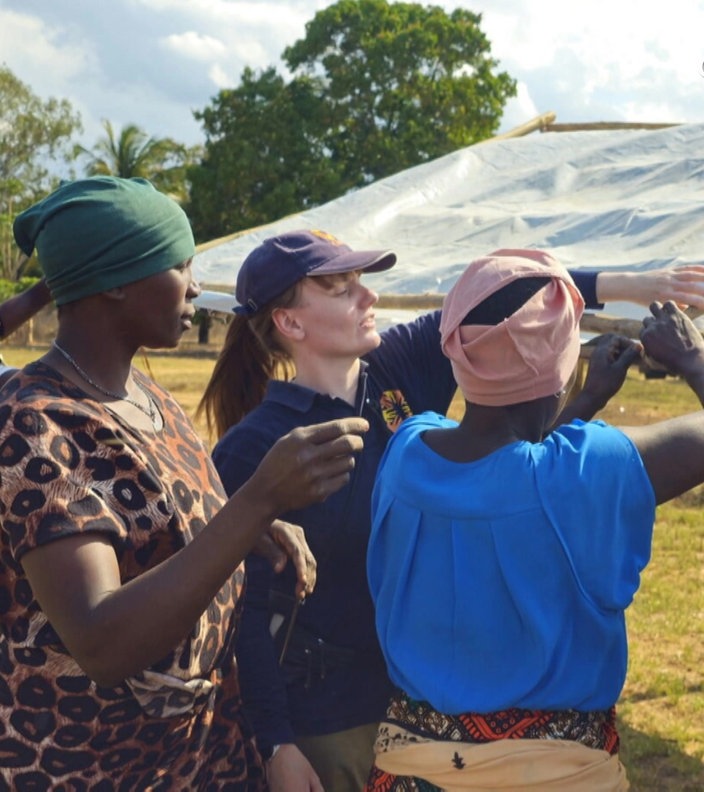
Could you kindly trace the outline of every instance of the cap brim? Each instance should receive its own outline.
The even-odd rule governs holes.
[[[201,291],[203,292],[192,300],[193,305],[199,309],[221,312],[230,314],[234,312],[237,302],[235,296],[224,292],[210,291]]]
[[[387,270],[394,266],[397,260],[396,254],[391,251],[349,251],[336,256],[320,266],[310,270],[307,276],[313,276],[342,273],[355,271],[378,272]]]

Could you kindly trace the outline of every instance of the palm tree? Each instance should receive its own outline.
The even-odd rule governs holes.
[[[150,136],[135,124],[125,125],[117,135],[110,121],[102,120],[106,135],[97,141],[92,150],[79,145],[74,148],[75,157],[87,157],[86,175],[112,175],[125,178],[140,177],[148,179],[159,189],[182,203],[187,198],[188,188],[186,181],[186,171],[200,157],[201,147],[190,148],[169,138],[156,138]]]

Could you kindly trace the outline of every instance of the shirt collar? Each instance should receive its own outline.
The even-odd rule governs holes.
[[[308,412],[314,405],[316,399],[329,399],[330,397],[307,387],[299,385],[294,381],[270,380],[267,386],[266,399],[303,413]],[[360,369],[360,374],[357,389],[357,400],[358,402],[361,386],[365,385],[368,374],[368,362],[362,359]]]

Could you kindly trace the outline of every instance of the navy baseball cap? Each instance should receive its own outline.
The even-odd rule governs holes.
[[[396,255],[390,251],[355,251],[327,232],[316,230],[297,230],[266,239],[247,256],[237,276],[236,293],[237,305],[233,309],[237,314],[253,315],[304,277],[343,273],[358,270],[377,272],[389,269],[396,263]]]

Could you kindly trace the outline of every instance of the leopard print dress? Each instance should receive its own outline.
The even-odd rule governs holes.
[[[207,452],[184,413],[167,392],[136,371],[161,412],[165,427],[155,434],[139,433],[45,364],[32,363],[14,377],[0,394],[0,789],[38,792],[42,790],[209,790],[264,791],[263,771],[250,729],[243,718],[233,647],[243,576],[242,566],[235,571],[185,640],[151,668],[111,689],[92,683],[67,652],[36,601],[21,564],[23,555],[37,546],[89,530],[109,539],[115,549],[123,582],[127,582],[164,560],[191,540],[221,507],[225,496]]]

